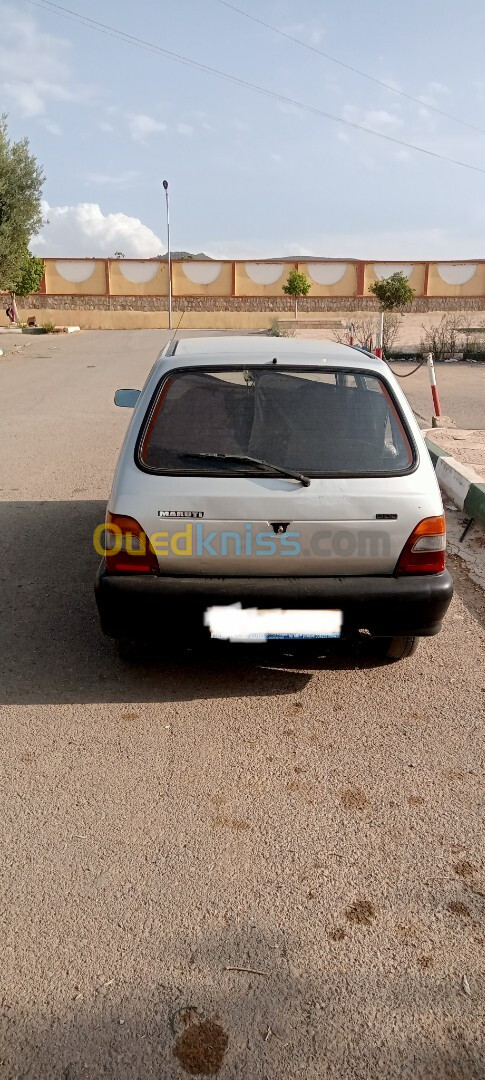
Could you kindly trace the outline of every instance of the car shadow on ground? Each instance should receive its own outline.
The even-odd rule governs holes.
[[[363,643],[299,643],[289,647],[228,645],[212,642],[144,657],[137,665],[124,663],[118,656],[113,642],[100,632],[93,587],[99,557],[93,549],[92,537],[95,527],[104,520],[105,504],[97,501],[66,501],[58,502],[2,502],[0,520],[2,608],[0,623],[0,703],[31,704],[83,703],[113,701],[168,701],[291,694],[302,692],[314,671],[328,668],[348,670],[382,665],[377,653]]]

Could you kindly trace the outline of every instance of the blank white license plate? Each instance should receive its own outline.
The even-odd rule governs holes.
[[[204,625],[208,627],[212,638],[222,640],[248,642],[264,642],[270,640],[308,638],[338,638],[341,633],[343,615],[340,610],[269,609],[243,608],[238,604],[212,607],[206,610],[204,617]]]

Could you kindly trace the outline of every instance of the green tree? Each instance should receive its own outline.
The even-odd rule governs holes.
[[[302,296],[307,296],[311,286],[305,274],[304,274],[295,269],[289,273],[287,283],[283,286],[283,290],[286,295],[293,296],[295,301],[295,320],[298,315],[298,299]]]
[[[22,256],[22,260],[18,267],[16,278],[11,280],[11,302],[14,312],[15,322],[19,321],[18,311],[16,301],[16,297],[24,297],[39,290],[44,273],[44,263],[42,259],[35,256],[27,249],[25,249]]]
[[[388,278],[376,281],[370,286],[370,290],[376,297],[379,301],[383,311],[395,311],[411,303],[414,298],[414,291],[409,285],[407,277],[401,272],[396,272]]]
[[[390,320],[392,313],[400,312],[403,307],[412,303],[414,296],[414,291],[409,285],[407,277],[401,272],[397,272],[387,278],[376,281],[370,286],[370,290],[379,301],[381,311],[378,338],[378,345],[381,349],[381,354],[388,360],[388,349],[386,352],[386,339],[390,336],[386,328],[386,322]],[[394,340],[397,333],[397,327],[394,333]]]
[[[0,290],[11,292],[14,302],[14,294],[22,284],[23,276],[27,271],[29,255],[28,246],[31,239],[39,231],[43,224],[41,198],[44,175],[34,156],[30,153],[28,139],[23,139],[16,143],[9,141],[6,115],[0,116]]]
[[[27,249],[24,253],[24,258],[19,269],[17,278],[14,283],[13,292],[20,297],[24,297],[39,290],[44,273],[44,263],[42,259],[35,256]]]

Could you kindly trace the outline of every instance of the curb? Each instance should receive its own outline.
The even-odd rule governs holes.
[[[485,527],[485,483],[479,475],[471,468],[459,462],[431,440],[426,437],[425,442],[441,486],[457,507]]]

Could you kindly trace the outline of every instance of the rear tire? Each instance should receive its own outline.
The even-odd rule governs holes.
[[[411,657],[416,651],[418,646],[419,640],[416,636],[396,636],[382,639],[380,645],[384,658],[390,662],[394,662]]]

